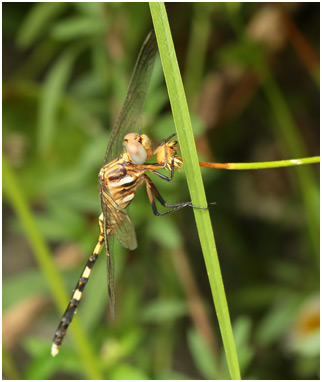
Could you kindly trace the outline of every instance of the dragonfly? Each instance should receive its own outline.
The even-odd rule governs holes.
[[[94,265],[105,244],[108,279],[108,291],[111,316],[115,317],[114,259],[113,254],[113,238],[115,237],[123,247],[132,250],[138,246],[134,228],[126,209],[133,199],[137,188],[145,183],[146,189],[153,212],[158,217],[188,206],[201,209],[207,209],[208,207],[193,206],[191,202],[167,204],[151,180],[145,173],[149,172],[168,182],[173,179],[175,169],[181,169],[182,159],[176,155],[177,149],[177,141],[173,140],[174,134],[169,137],[153,150],[151,141],[147,135],[136,133],[138,123],[145,99],[152,72],[157,51],[157,45],[155,35],[152,30],[147,37],[143,44],[134,68],[126,96],[112,130],[105,154],[103,165],[98,176],[100,185],[101,207],[102,212],[99,217],[99,237],[97,243],[84,268],[74,290],[69,303],[62,317],[54,336],[51,351],[52,356],[56,356],[59,352],[64,338],[82,297],[84,289],[91,274]],[[156,200],[168,210],[164,212],[159,212],[156,206]],[[167,170],[171,176],[164,175],[158,171],[163,169]],[[146,163],[155,156],[157,163]]]

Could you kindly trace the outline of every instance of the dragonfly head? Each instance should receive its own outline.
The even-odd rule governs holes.
[[[127,152],[132,160],[136,164],[143,164],[146,160],[151,158],[153,155],[152,145],[150,139],[144,134],[140,135],[136,133],[128,133],[124,138],[123,143],[125,147]]]

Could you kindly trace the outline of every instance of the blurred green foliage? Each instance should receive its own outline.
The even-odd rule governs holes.
[[[40,234],[50,247],[65,281],[66,293],[71,293],[83,266],[97,241],[100,206],[97,174],[102,163],[111,127],[124,97],[139,49],[146,34],[153,27],[147,3],[3,3],[3,150],[32,212]],[[295,26],[315,55],[319,52],[319,5],[312,3],[287,5],[259,4],[166,4],[180,66],[187,88],[200,159],[221,162],[245,162],[284,159],[319,154],[319,84],[316,67],[306,65],[294,31],[280,32],[280,19],[271,18],[272,12],[286,16]],[[294,168],[258,171],[228,172],[203,169],[208,200],[217,202],[211,212],[243,378],[251,379],[317,379],[319,367],[319,265],[319,195],[317,166],[307,166],[298,170]],[[117,289],[117,321],[112,323],[108,317],[104,258],[98,260],[77,315],[90,341],[102,375],[107,379],[159,379],[228,378],[207,278],[191,210],[187,209],[163,218],[154,218],[143,187],[129,209],[138,237],[138,250],[128,253],[115,242]],[[4,325],[17,309],[24,318],[4,332],[4,378],[11,379],[88,379],[73,343],[68,335],[60,354],[53,360],[50,355],[51,341],[60,316],[52,301],[46,278],[36,264],[22,228],[4,192],[3,217],[3,303]],[[161,66],[157,61],[142,119],[143,128],[157,143],[174,132]],[[161,193],[169,203],[189,200],[183,170],[171,184],[153,179]],[[196,297],[184,285],[183,264],[176,262],[176,248],[185,251],[199,291]],[[212,349],[204,337],[204,323],[195,320],[189,304],[194,299],[202,302],[215,344]],[[258,19],[268,26],[263,39],[258,38],[255,26]],[[41,298],[48,302],[36,310],[32,304]],[[272,33],[278,30],[281,41]]]

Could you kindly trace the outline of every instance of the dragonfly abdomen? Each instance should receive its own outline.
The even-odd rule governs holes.
[[[83,293],[84,288],[90,276],[92,269],[99,254],[103,246],[104,241],[104,237],[102,233],[101,233],[97,244],[92,254],[91,254],[75,288],[72,296],[66,310],[56,331],[53,341],[51,353],[53,357],[58,354],[60,348],[68,327],[73,318],[74,314],[75,314]]]

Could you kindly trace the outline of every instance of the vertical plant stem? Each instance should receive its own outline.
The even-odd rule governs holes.
[[[163,68],[174,118],[186,171],[187,179],[192,201],[194,205],[201,206],[207,206],[205,194],[201,176],[189,113],[181,77],[177,61],[164,3],[156,2],[158,3],[150,3],[150,8],[159,48]],[[210,218],[208,210],[202,210],[194,209],[198,232],[205,261],[208,275],[218,319],[230,374],[232,379],[240,379],[240,373],[237,354],[232,330],[227,302],[223,284]]]
[[[21,223],[40,269],[48,282],[48,286],[59,310],[63,312],[67,305],[68,300],[68,296],[63,286],[64,284],[52,258],[48,247],[42,237],[37,227],[31,211],[21,191],[22,187],[19,185],[18,180],[9,165],[4,155],[2,159],[3,183],[3,188],[5,195],[8,199],[16,213]],[[70,328],[71,333],[81,360],[81,364],[89,378],[94,379],[102,379],[97,359],[94,354],[90,343],[76,317],[75,317]],[[50,339],[48,342],[48,354],[50,354],[50,348],[51,344]],[[55,329],[53,327],[53,335]]]

